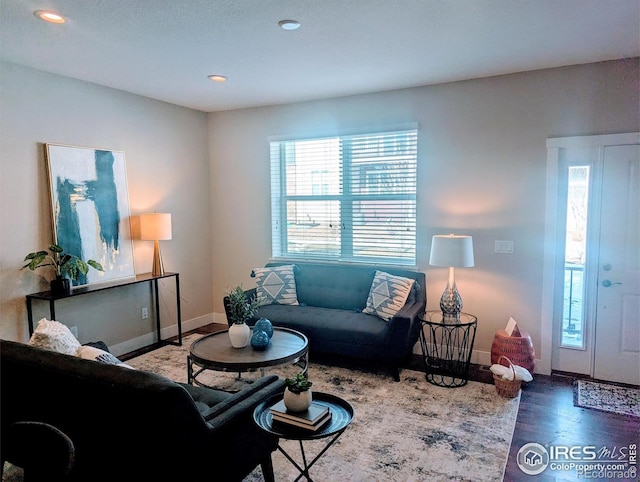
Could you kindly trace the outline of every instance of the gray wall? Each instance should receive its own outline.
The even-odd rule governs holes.
[[[270,226],[268,137],[273,135],[304,136],[367,127],[378,130],[398,123],[417,122],[419,126],[418,219],[417,269],[428,273],[428,309],[436,309],[446,282],[447,270],[427,265],[432,235],[453,233],[473,235],[476,267],[456,270],[456,281],[464,302],[464,311],[475,314],[479,320],[475,349],[487,356],[494,334],[512,317],[531,335],[539,357],[550,359],[550,353],[541,353],[541,311],[545,200],[546,138],[551,137],[627,132],[639,130],[638,59],[538,71],[403,90],[289,105],[211,113],[209,119],[213,217],[214,311],[220,311],[224,288],[237,283],[253,287],[249,273],[253,267],[263,265],[270,257]],[[514,240],[514,255],[494,254],[494,240]]]
[[[309,136],[345,129],[379,128],[412,121],[419,124],[418,253],[417,269],[427,272],[429,309],[435,309],[446,282],[446,270],[428,266],[431,235],[452,232],[474,236],[476,267],[455,271],[465,310],[479,317],[477,352],[487,355],[494,334],[512,315],[532,337],[540,358],[551,358],[540,350],[546,159],[545,141],[549,137],[640,131],[638,59],[547,70],[314,102],[206,114],[87,83],[2,62],[0,76],[0,337],[27,340],[24,294],[47,288],[41,275],[18,270],[26,253],[48,245],[51,235],[48,189],[44,159],[39,144],[47,142],[114,149],[125,151],[132,214],[156,210],[172,212],[174,240],[161,242],[166,269],[181,272],[184,321],[191,327],[212,321],[224,322],[222,299],[227,288],[239,283],[252,288],[251,269],[270,260],[270,226],[268,136],[276,135]],[[154,328],[140,319],[140,304],[146,303],[148,289],[137,288],[119,296],[105,293],[89,301],[65,307],[59,319],[79,325],[81,341],[98,337],[124,348],[145,338]],[[150,271],[152,243],[134,240],[136,272]],[[506,239],[515,240],[514,255],[493,254],[493,242]],[[168,311],[174,298],[170,285],[161,300]]]
[[[138,213],[155,211],[172,213],[173,240],[161,242],[165,270],[181,272],[183,319],[188,323],[211,322],[212,298],[211,204],[209,194],[208,134],[206,114],[100,86],[26,68],[10,63],[2,63],[0,73],[0,206],[0,334],[2,338],[24,341],[28,340],[24,294],[48,289],[49,272],[19,270],[26,253],[45,248],[52,240],[47,174],[42,143],[53,143],[120,150],[125,152],[132,221],[135,237]],[[56,314],[59,321],[78,327],[80,341],[100,339],[122,351],[148,341],[154,328],[153,319],[141,320],[141,306],[151,306],[149,286],[140,285],[132,288],[85,296],[60,304]],[[153,252],[153,242],[133,240],[136,273],[150,272]],[[174,325],[175,288],[172,282],[163,282],[161,302],[164,329]],[[48,310],[37,308],[35,320],[49,316]]]

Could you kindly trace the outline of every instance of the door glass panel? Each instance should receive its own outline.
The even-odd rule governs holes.
[[[568,166],[568,187],[566,221],[565,261],[564,266],[563,319],[560,347],[584,349],[585,345],[584,334],[585,330],[583,302],[585,289],[585,275],[586,243],[589,188],[589,165],[584,165]]]

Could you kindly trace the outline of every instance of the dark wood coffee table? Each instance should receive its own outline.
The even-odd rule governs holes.
[[[308,366],[308,340],[305,335],[295,330],[278,327],[274,327],[274,333],[267,348],[262,351],[254,350],[249,344],[243,348],[234,348],[231,344],[227,330],[205,336],[195,341],[190,348],[190,353],[187,358],[188,383],[201,386],[209,386],[197,380],[198,375],[207,370],[212,370],[230,372],[237,372],[239,379],[242,372],[260,370],[263,377],[265,368],[275,366],[287,364],[295,364],[300,365],[302,373],[306,374]]]

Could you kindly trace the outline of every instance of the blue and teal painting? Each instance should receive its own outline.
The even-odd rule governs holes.
[[[130,215],[129,211],[125,161],[123,152],[47,144],[47,156],[50,174],[56,241],[67,252],[75,255],[84,260],[93,259],[101,263],[105,271],[90,270],[85,276],[80,275],[75,285],[83,285],[131,276],[134,276],[133,250],[129,220]]]

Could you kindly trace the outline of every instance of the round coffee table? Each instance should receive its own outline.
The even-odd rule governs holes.
[[[278,327],[274,327],[274,333],[267,348],[262,351],[254,350],[249,344],[243,348],[234,348],[231,344],[227,330],[207,335],[195,341],[190,348],[190,353],[187,358],[188,383],[201,386],[209,386],[197,380],[198,375],[207,370],[238,372],[239,376],[243,372],[255,371],[260,368],[262,377],[266,367],[288,364],[299,364],[303,374],[306,374],[308,366],[308,340],[305,335],[295,330]]]

